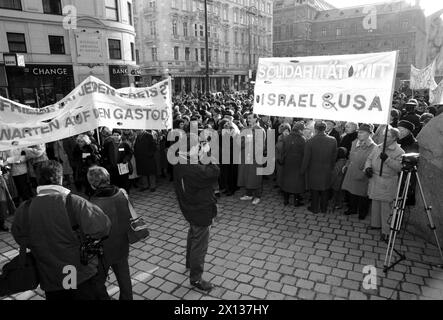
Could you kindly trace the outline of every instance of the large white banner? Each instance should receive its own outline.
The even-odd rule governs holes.
[[[434,81],[435,71],[435,59],[430,65],[423,69],[418,69],[411,65],[410,78],[410,89],[417,90],[434,89],[435,79]]]
[[[443,104],[443,80],[437,85],[435,84],[433,89],[430,89],[429,94],[429,100],[431,105],[438,105]]]
[[[160,82],[150,88],[136,88],[116,90],[97,78],[89,77],[84,81],[69,95],[60,102],[46,108],[47,113],[41,113],[32,108],[18,104],[6,99],[1,99],[0,116],[0,151],[8,150],[15,147],[20,147],[50,142],[59,140],[104,126],[111,128],[126,129],[144,129],[163,130],[172,129],[172,113],[171,84],[170,79]]]
[[[377,53],[352,55],[287,58],[261,58],[259,62],[255,87],[254,108],[254,114],[289,117],[383,124],[388,124],[397,67],[398,51]]]

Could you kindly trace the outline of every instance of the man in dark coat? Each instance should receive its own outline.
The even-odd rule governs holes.
[[[351,122],[347,122],[345,125],[345,135],[341,140],[339,147],[343,147],[346,148],[348,155],[349,155],[352,145],[353,142],[357,139],[358,135],[357,128],[358,130],[358,124]]]
[[[400,132],[400,134],[398,142],[399,143],[401,148],[406,152],[404,153],[418,153],[419,151],[418,143],[414,136],[413,132],[415,131],[415,125],[407,120],[403,120],[398,123],[398,128]]]
[[[325,121],[327,126],[326,133],[327,134],[330,136],[335,138],[337,142],[337,146],[340,145],[341,140],[339,132],[335,129],[336,124],[335,122],[331,120],[326,120],[328,121]]]
[[[204,262],[208,247],[209,237],[209,230],[212,223],[217,214],[216,198],[214,192],[213,187],[219,178],[220,170],[217,165],[211,164],[206,165],[200,164],[190,164],[190,158],[189,154],[190,144],[188,140],[188,154],[180,154],[180,157],[186,160],[186,164],[178,164],[174,166],[174,184],[176,193],[180,208],[185,218],[189,222],[190,226],[188,233],[186,257],[186,268],[190,268],[190,282],[192,286],[204,291],[209,291],[213,288],[212,284],[202,279],[202,275],[204,270]]]
[[[134,146],[134,154],[136,162],[137,174],[141,176],[141,182],[142,186],[140,191],[144,191],[150,188],[153,193],[156,189],[156,183],[157,167],[156,163],[155,156],[157,149],[157,145],[153,135],[149,130],[143,130],[137,137]]]
[[[308,187],[311,191],[311,198],[312,202],[309,210],[316,214],[320,211],[322,213],[326,213],[327,209],[328,191],[331,184],[331,173],[335,165],[337,154],[337,144],[336,139],[325,134],[326,126],[325,122],[316,122],[315,127],[316,135],[306,143],[306,144],[301,173],[307,174],[307,181]]]
[[[103,166],[109,173],[111,177],[111,184],[112,184],[124,189],[129,193],[129,176],[132,172],[130,162],[132,155],[132,150],[128,143],[123,142],[121,138],[122,134],[121,130],[114,129],[112,133],[112,137],[105,140],[102,152],[102,158]]]
[[[291,133],[283,139],[282,162],[282,175],[281,188],[284,193],[284,203],[285,205],[289,204],[289,195],[294,193],[294,202],[295,206],[300,206],[304,204],[301,201],[301,195],[305,190],[305,180],[304,176],[301,172],[301,168],[303,161],[304,152],[306,141],[302,134],[305,127],[303,122],[299,122],[294,125]]]
[[[404,116],[401,117],[401,120],[405,120],[413,124],[414,126],[414,131],[412,132],[414,136],[417,136],[421,129],[420,117],[416,114],[416,110],[418,106],[418,101],[415,99],[410,99],[405,105],[405,109]]]

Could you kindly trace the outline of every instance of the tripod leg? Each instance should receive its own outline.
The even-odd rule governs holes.
[[[415,172],[416,177],[424,207],[426,213],[428,218],[429,224],[430,229],[433,231],[439,252],[443,264],[443,255],[442,251],[438,237],[435,224],[434,224],[431,212],[432,211],[432,207],[427,205],[422,186],[418,173],[419,172]]]
[[[395,206],[391,217],[391,221],[390,234],[384,264],[384,271],[386,272],[389,268],[391,262],[395,244],[397,234],[401,227],[405,210],[406,203],[408,191],[410,183],[412,172],[408,172],[404,186],[403,191],[400,198],[401,187],[404,175],[402,170],[399,181],[398,186],[397,192],[397,196],[395,200]]]

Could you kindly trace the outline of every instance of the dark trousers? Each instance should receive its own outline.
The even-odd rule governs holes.
[[[18,194],[23,201],[30,200],[33,196],[33,194],[28,174],[22,174],[24,175],[14,176],[13,178]]]
[[[360,196],[350,193],[349,204],[349,209],[350,213],[354,214],[358,214],[361,219],[364,219],[367,215],[369,211],[370,199],[367,197]]]
[[[98,275],[93,277],[82,283],[74,290],[61,290],[57,291],[45,292],[46,300],[56,300],[60,301],[75,300],[100,300],[100,296],[104,295],[100,291],[98,283]]]
[[[319,191],[317,190],[311,190],[311,211],[315,213],[321,212],[322,213],[326,213],[327,211],[328,197],[329,193],[328,190]]]
[[[105,265],[99,264],[99,271],[98,280],[101,287],[100,291],[103,295],[99,300],[109,300],[110,298],[107,292],[106,287],[106,280],[108,276],[109,270],[110,268],[115,275],[119,288],[119,300],[133,300],[132,283],[131,284],[130,270],[128,260],[128,256],[110,265]]]
[[[111,184],[112,184],[120,188],[126,189],[124,190],[129,193],[130,189],[130,187],[129,174],[121,175],[119,173],[117,168],[113,169],[109,171],[111,180]]]
[[[5,222],[7,218],[8,206],[6,201],[0,201],[0,227],[3,227]]]
[[[221,165],[221,186],[226,189],[227,192],[231,193],[235,193],[238,189],[237,185],[238,171],[238,166],[234,164],[225,164]]]
[[[188,233],[187,241],[186,262],[186,267],[190,268],[190,281],[192,282],[201,280],[204,269],[205,256],[207,252],[209,239],[209,226],[206,227],[193,225],[191,223]]]

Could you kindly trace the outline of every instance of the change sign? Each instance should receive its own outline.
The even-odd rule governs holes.
[[[352,55],[290,58],[264,58],[260,59],[257,72],[254,101],[254,113],[274,116],[360,122],[366,123],[383,124],[388,124],[397,67],[398,51],[377,53]]]

